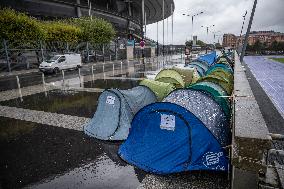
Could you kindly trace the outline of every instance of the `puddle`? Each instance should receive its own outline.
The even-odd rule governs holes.
[[[135,80],[125,79],[98,79],[93,81],[87,82],[86,82],[82,85],[84,85],[84,88],[98,88],[105,89],[112,88],[116,88],[124,90],[126,89],[130,89],[134,87],[138,86],[139,82],[140,81]]]
[[[54,179],[45,181],[29,187],[33,189],[41,189],[58,188],[62,189],[77,188],[94,188],[98,189],[113,188],[126,189],[133,188],[137,188],[142,180],[141,179],[140,183],[136,175],[135,170],[132,166],[128,165],[122,166],[118,165],[112,160],[104,153],[93,162],[72,170],[63,175],[55,177]]]
[[[82,92],[67,90],[54,90],[47,92],[47,96],[43,93],[34,94],[29,96],[24,96],[22,103],[19,98],[0,102],[1,105],[8,106],[17,107],[27,109],[37,110],[42,111],[63,114],[84,117],[92,118],[96,110],[97,104],[97,100],[100,94],[99,92]]]
[[[18,188],[28,186],[28,188],[122,188],[136,188],[145,176],[144,172],[136,169],[122,161],[117,154],[117,151],[120,143],[100,141],[86,136],[83,132],[40,124],[0,117],[0,173],[1,173],[0,182],[3,188]],[[19,130],[14,128],[21,127],[26,129]],[[6,133],[4,137],[3,133]]]

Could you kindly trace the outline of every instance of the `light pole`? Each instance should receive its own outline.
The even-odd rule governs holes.
[[[243,15],[243,21],[241,30],[239,42],[238,53],[240,53],[242,44],[243,39],[242,41],[242,35],[245,21],[247,13],[247,12],[246,10],[245,15]]]
[[[216,34],[218,34],[222,31],[216,31],[211,33],[213,33],[214,42],[213,40],[214,45],[215,47],[215,45],[216,41],[215,43],[216,39],[216,36],[219,36]]]
[[[199,15],[204,13],[205,12],[200,12],[193,15],[185,14],[182,15],[190,17],[191,15],[192,27],[192,33],[191,38],[193,41],[194,29],[194,17],[198,16]]]
[[[249,22],[249,23],[246,34],[244,44],[242,49],[241,58],[240,56],[240,61],[243,62],[243,60],[246,49],[248,43],[248,39],[252,23],[256,7],[257,3],[257,0],[255,0],[254,3],[252,10],[251,15]]]
[[[212,25],[206,26],[202,26],[200,27],[206,28],[207,33],[206,42],[207,43],[209,43],[208,42],[208,38],[209,28],[216,26],[214,24]],[[206,55],[207,53],[207,48],[208,44],[207,44],[206,44]]]

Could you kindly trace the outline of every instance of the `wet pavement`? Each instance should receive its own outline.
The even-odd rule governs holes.
[[[59,83],[56,89],[51,88],[43,92],[43,85],[30,86],[41,82],[40,77],[31,77],[25,82],[27,87],[22,89],[23,96],[21,101],[17,90],[0,92],[0,161],[0,188],[103,188],[186,188],[229,188],[230,183],[227,173],[209,172],[189,172],[172,175],[160,176],[148,174],[126,163],[116,153],[121,142],[109,142],[97,140],[86,135],[82,132],[83,126],[93,115],[96,110],[97,100],[100,94],[104,89],[111,88],[129,89],[137,86],[140,80],[150,71],[161,68],[161,64],[157,65],[153,64],[137,65],[130,68],[123,65],[121,69],[119,64],[114,75],[111,65],[105,67],[106,78],[102,80],[102,75],[96,75],[94,80],[90,75],[90,71],[82,72],[85,77],[82,84],[75,78],[76,89],[66,89],[65,83],[60,82],[61,76],[52,76],[46,81],[49,88],[54,81]],[[67,73],[67,80],[78,76],[76,71]],[[1,91],[14,88],[14,83],[6,89],[1,82]],[[101,72],[103,68],[99,68],[96,72]],[[28,83],[30,79],[38,81]],[[99,89],[94,91],[90,89]]]
[[[77,116],[82,117],[86,117],[91,118],[96,110],[98,97],[99,97],[100,93],[92,92],[81,92],[69,90],[53,90],[46,93],[40,93],[27,96],[24,96],[22,99],[18,98],[0,102],[0,105],[27,109],[36,110],[61,114]]]
[[[145,174],[141,171],[137,170],[135,171],[133,167],[128,165],[119,158],[116,153],[120,143],[113,143],[98,141],[87,136],[82,132],[56,127],[55,127],[1,117],[0,127],[1,129],[0,141],[1,164],[0,162],[1,182],[3,188],[19,188],[33,183],[37,183],[30,188],[115,188],[120,185],[120,188],[134,188],[138,186],[140,181],[144,178]],[[121,184],[121,179],[126,180],[128,185]],[[39,183],[40,181],[45,182],[45,184]]]
[[[281,114],[284,119],[284,82],[283,78],[284,74],[284,64],[271,60],[272,57],[268,56],[249,56],[244,58],[244,60],[247,65],[258,82],[271,99],[274,104]]]
[[[283,113],[281,107],[277,105],[284,103],[284,98],[281,99],[277,98],[277,95],[284,95],[283,91],[280,86],[284,85],[283,75],[280,73],[284,74],[284,64],[278,63],[268,59],[270,57],[245,57],[245,61],[246,75],[249,79],[249,83],[251,87],[253,93],[256,99],[263,117],[266,123],[268,129],[270,133],[279,134],[284,135],[284,122]],[[273,154],[268,156],[267,160],[269,165],[277,163],[282,166],[284,165],[284,160],[283,156]],[[278,140],[272,140],[272,149],[280,150],[284,150],[284,141]],[[274,82],[271,82],[272,78]]]

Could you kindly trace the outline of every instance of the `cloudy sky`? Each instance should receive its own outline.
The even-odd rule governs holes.
[[[218,32],[216,39],[222,41],[222,34],[227,33],[232,33],[236,35],[240,34],[243,18],[242,16],[248,11],[245,24],[245,32],[246,30],[254,0],[174,0],[175,4],[174,21],[174,44],[184,44],[186,39],[191,39],[192,32],[191,17],[183,16],[183,13],[191,15],[202,11],[204,13],[194,18],[194,32],[198,37],[198,39],[213,43],[213,32]],[[252,30],[272,30],[282,32],[284,33],[284,0],[258,0],[252,28]],[[157,40],[157,24],[155,23],[147,26],[147,37]],[[168,18],[168,40],[167,37],[167,20],[165,20],[165,43],[171,43],[171,18]],[[162,42],[162,20],[159,23],[159,42]],[[210,26],[214,24],[214,27],[210,27],[208,37],[206,33],[206,28],[202,28],[201,26]]]

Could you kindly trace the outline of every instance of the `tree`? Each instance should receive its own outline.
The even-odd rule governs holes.
[[[202,46],[206,46],[206,43],[202,42],[204,41],[198,40],[197,41],[197,45]]]
[[[216,43],[215,45],[216,49],[222,49],[222,45],[220,43]]]
[[[192,47],[193,41],[191,40],[187,41],[185,43],[186,48],[187,47]]]
[[[263,42],[262,44],[259,40],[258,40],[254,43],[253,48],[257,53],[262,52],[260,51],[264,49],[264,47]]]
[[[80,40],[86,42],[90,42],[96,44],[103,44],[108,43],[113,39],[115,35],[115,31],[112,25],[108,22],[104,20],[99,18],[95,18],[91,19],[88,17],[83,17],[79,18],[75,18],[68,21],[81,29]]]
[[[49,41],[60,42],[76,42],[78,41],[80,37],[82,32],[80,28],[76,26],[69,24],[65,23],[62,21],[54,21],[50,22],[43,22],[42,25],[46,33],[46,35],[45,40],[49,42]]]
[[[44,39],[45,35],[45,33],[39,21],[26,15],[23,13],[19,13],[11,9],[5,8],[4,9],[0,9],[0,37],[1,39],[5,39],[12,43],[16,41],[18,43],[27,43],[33,41]]]

